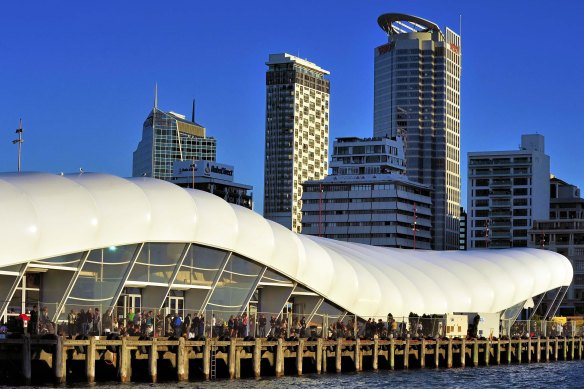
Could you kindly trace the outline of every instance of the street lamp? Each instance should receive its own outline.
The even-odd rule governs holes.
[[[23,131],[22,126],[22,119],[20,119],[20,125],[16,132],[18,135],[18,139],[12,141],[13,144],[18,144],[18,170],[16,171],[20,172],[21,168],[21,150],[23,141],[22,136]]]

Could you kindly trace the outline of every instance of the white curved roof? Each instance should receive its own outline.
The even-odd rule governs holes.
[[[314,291],[348,311],[363,317],[387,315],[404,316],[409,313],[482,312],[497,312],[551,289],[571,284],[573,273],[569,260],[563,256],[549,251],[529,249],[455,251],[427,251],[382,248],[296,234],[248,209],[227,203],[218,197],[202,191],[184,189],[167,182],[148,178],[125,179],[110,175],[89,173],[60,176],[42,173],[0,174],[0,266],[4,266],[98,248],[142,242],[191,242],[236,252],[285,275]]]

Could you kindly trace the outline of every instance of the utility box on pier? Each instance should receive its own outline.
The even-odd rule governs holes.
[[[445,336],[450,338],[457,337],[466,337],[468,329],[468,319],[467,315],[450,314],[446,314],[445,319],[445,333],[444,331]]]

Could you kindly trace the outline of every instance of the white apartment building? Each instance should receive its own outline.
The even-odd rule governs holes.
[[[306,60],[285,53],[269,55],[268,68],[266,75],[266,126],[265,149],[264,200],[264,217],[279,223],[296,232],[301,232],[302,224],[302,183],[307,180],[318,180],[327,176],[328,169],[329,119],[329,107],[330,83],[325,77],[329,72]]]
[[[330,165],[333,173],[322,180],[309,180],[304,183],[302,214],[303,234],[319,236],[337,240],[380,246],[408,248],[431,249],[431,192],[429,186],[411,181],[403,174],[405,169],[404,163],[403,142],[399,137],[395,139],[383,138],[362,139],[353,137],[336,139]]]
[[[526,247],[528,242],[528,232],[531,228],[534,220],[547,219],[549,215],[550,197],[550,158],[545,153],[543,135],[532,134],[521,136],[521,145],[519,150],[474,152],[468,153],[468,195],[467,199],[468,217],[467,227],[468,235],[468,248],[495,248]]]

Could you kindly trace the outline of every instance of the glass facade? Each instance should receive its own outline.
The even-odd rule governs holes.
[[[186,120],[183,116],[169,112],[164,112],[154,108],[144,123],[142,138],[133,156],[133,177],[146,176],[170,181],[172,177],[172,165],[175,160],[203,160],[216,161],[216,139],[206,136],[204,127]]]

